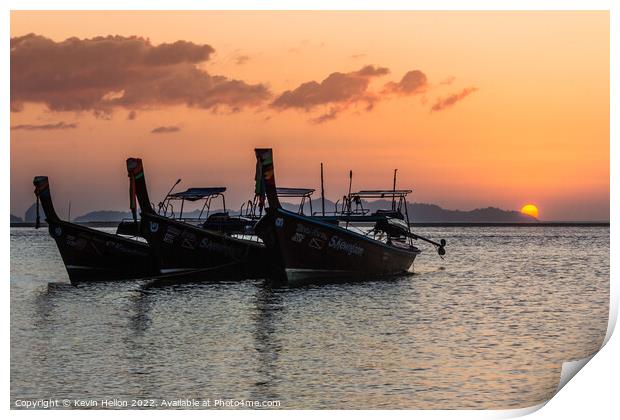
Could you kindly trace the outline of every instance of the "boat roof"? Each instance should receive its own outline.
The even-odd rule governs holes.
[[[167,197],[174,199],[182,199],[190,201],[195,201],[212,196],[221,194],[226,191],[226,187],[196,187],[194,188],[190,188],[185,191],[171,194]]]
[[[305,188],[297,188],[277,187],[277,195],[280,197],[304,197],[312,195],[315,191],[315,189]]]
[[[383,198],[393,196],[405,196],[413,191],[411,190],[406,190],[402,189],[400,190],[362,190],[357,192],[351,193],[351,196],[357,196],[363,198]]]

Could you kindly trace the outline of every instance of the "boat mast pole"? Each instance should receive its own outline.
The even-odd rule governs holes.
[[[394,169],[393,184],[393,194],[392,207],[392,211],[395,211],[396,209],[395,197],[396,185],[396,180],[397,170],[399,169]]]
[[[406,195],[404,199],[405,215],[406,219],[407,227],[410,237],[410,245],[412,245],[412,239],[414,239],[410,236],[412,235],[411,228],[411,224],[408,213],[408,206],[406,198]]]
[[[351,198],[352,178],[352,170],[350,170],[349,175],[349,185],[347,198],[347,202],[348,212],[347,216],[351,216]],[[346,228],[348,228],[349,222],[350,217],[347,217],[346,226]]]
[[[162,208],[165,204],[166,200],[172,192],[177,185],[183,180],[179,178],[172,186],[171,188],[166,195],[163,201],[159,203],[158,209],[158,213],[161,213]]]
[[[320,171],[321,177],[321,192],[322,210],[322,215],[325,216],[325,204],[324,185],[324,177],[323,168],[323,164],[322,161],[320,166],[321,170],[321,173]]]
[[[348,190],[347,201],[348,213],[351,213],[351,197],[352,179],[352,170],[350,170],[349,177],[349,185]]]

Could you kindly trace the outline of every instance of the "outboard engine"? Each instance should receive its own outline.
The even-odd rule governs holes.
[[[376,216],[385,216],[385,217],[398,219],[405,220],[404,216],[401,211],[397,210],[383,210],[379,209],[371,215]]]
[[[395,218],[387,217],[378,221],[377,221],[374,227],[374,230],[386,233],[390,237],[406,237],[410,235],[409,228],[404,220],[400,218]]]

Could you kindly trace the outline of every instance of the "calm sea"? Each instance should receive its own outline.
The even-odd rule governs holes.
[[[609,227],[471,227],[463,228],[418,228],[418,233],[448,240],[446,259],[440,259],[431,247],[420,244],[424,251],[415,262],[415,274],[387,281],[294,288],[270,288],[262,281],[220,282],[153,288],[145,281],[71,287],[55,244],[44,229],[11,228],[11,408],[17,400],[56,399],[80,400],[131,399],[278,400],[281,408],[345,409],[406,408],[412,409],[517,408],[530,406],[551,398],[558,384],[562,362],[582,358],[598,351],[606,332],[609,302]]]

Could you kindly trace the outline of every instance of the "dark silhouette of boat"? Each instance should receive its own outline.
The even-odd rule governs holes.
[[[162,202],[158,206],[158,214],[167,217],[183,221],[200,227],[208,230],[222,232],[229,234],[248,235],[252,235],[253,226],[258,219],[247,213],[250,209],[244,214],[242,208],[239,215],[235,216],[231,216],[226,207],[225,192],[227,187],[204,187],[200,188],[190,188],[184,191],[175,193],[170,192]],[[203,201],[203,204],[197,218],[184,218],[183,214],[185,202],[198,202]],[[221,207],[214,211],[212,209],[214,202],[221,202]],[[180,202],[180,210],[177,215],[175,211],[175,204]]]
[[[185,191],[174,193],[169,193],[163,201],[159,203],[157,213],[162,216],[181,221],[209,230],[241,235],[252,235],[254,223],[259,219],[241,214],[236,216],[231,216],[226,209],[224,194],[226,187],[208,187],[206,188],[190,188]],[[140,225],[138,220],[122,220],[117,229],[117,233],[141,236]],[[198,217],[184,217],[183,213],[185,201],[195,202],[200,200],[204,201],[204,205],[200,210]],[[221,197],[223,204],[223,208],[219,211],[211,213],[211,205],[214,199]],[[176,213],[174,207],[175,201],[180,201],[180,212]]]
[[[209,187],[205,188],[190,188],[185,191],[176,193],[169,192],[165,199],[158,204],[157,214],[201,227],[208,230],[222,232],[231,235],[251,236],[255,234],[253,229],[255,224],[262,216],[262,209],[259,205],[259,197],[255,196],[253,200],[243,203],[237,215],[231,215],[226,208],[224,194],[226,187]],[[303,215],[307,207],[312,215],[312,203],[311,196],[315,190],[307,188],[293,188],[277,187],[278,197],[296,198],[301,200],[298,206],[298,212]],[[141,236],[139,220],[123,219],[117,227],[117,233],[130,236]],[[197,217],[184,217],[183,211],[185,201],[195,202],[202,199],[204,203]],[[223,209],[212,213],[210,212],[212,201],[218,197],[222,198]],[[175,201],[180,201],[180,212],[175,211]]]
[[[153,252],[159,259],[161,274],[224,266],[230,267],[231,262],[241,278],[263,278],[268,275],[269,269],[268,254],[265,246],[255,235],[235,236],[230,224],[224,228],[227,215],[219,213],[209,216],[203,224],[171,217],[165,211],[158,215],[149,199],[142,161],[138,158],[128,158],[127,168],[130,181],[130,207],[137,222],[136,197],[139,204],[141,218],[139,223],[140,235],[147,240]],[[222,187],[212,187],[210,188],[196,188],[172,195],[171,199],[179,199],[183,202],[219,196],[226,190]],[[242,225],[235,229],[244,229]]]
[[[51,237],[55,240],[72,284],[97,281],[108,281],[133,279],[159,274],[157,259],[153,256],[147,243],[114,234],[104,232],[66,221],[61,220],[56,213],[53,205],[47,176],[36,176],[33,181],[37,203],[37,210],[39,200],[43,209]],[[37,213],[37,228],[39,224],[39,217]]]
[[[396,208],[371,215],[352,209],[352,203],[361,202],[361,197],[378,195],[403,198],[409,191],[398,190],[378,191],[365,191],[354,194],[349,193],[343,212],[331,216],[311,217],[291,212],[282,208],[277,194],[272,149],[256,149],[257,164],[256,193],[266,195],[269,206],[264,217],[255,225],[255,230],[270,252],[269,259],[274,266],[273,272],[277,279],[290,285],[328,281],[336,279],[362,279],[401,274],[409,271],[420,250],[410,242],[415,239],[422,239],[437,245],[441,256],[444,252],[445,241],[438,243],[411,233],[407,218]],[[354,228],[349,225],[357,221],[375,222],[374,228],[368,231]],[[339,226],[344,221],[345,226]]]

